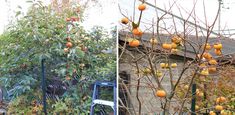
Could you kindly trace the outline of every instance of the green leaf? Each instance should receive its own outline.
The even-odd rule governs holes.
[[[133,29],[138,28],[138,24],[137,24],[133,22],[132,21],[132,25]]]

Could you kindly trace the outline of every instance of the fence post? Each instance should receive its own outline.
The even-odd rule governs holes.
[[[46,86],[45,79],[45,64],[44,66],[45,59],[42,59],[41,62],[42,76],[42,85],[43,99],[43,107],[44,115],[47,115],[46,104],[46,88],[45,84]]]
[[[195,111],[196,99],[196,85],[194,82],[192,85],[192,98],[191,111],[192,112],[191,115],[196,115]]]

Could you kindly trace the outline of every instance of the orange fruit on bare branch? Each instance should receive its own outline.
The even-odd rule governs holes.
[[[157,90],[155,95],[162,98],[165,97],[166,97],[166,92],[163,90]]]
[[[138,47],[140,45],[140,41],[136,39],[132,39],[134,40],[129,41],[129,46],[134,47]]]
[[[230,112],[223,110],[219,113],[222,115],[232,115],[228,113]]]
[[[182,40],[182,38],[177,36],[178,35],[176,35],[172,37],[171,40],[173,43],[180,44]]]
[[[123,24],[127,24],[129,22],[128,18],[125,17],[121,19],[121,23]]]
[[[222,55],[222,51],[220,49],[216,49],[215,48],[214,53],[218,56]]]
[[[219,105],[216,105],[215,108],[217,111],[222,111],[223,110],[223,106]]]
[[[144,67],[143,72],[145,75],[150,74],[151,74],[151,69],[149,68],[145,68]]]
[[[197,105],[195,107],[196,112],[197,111],[201,108]]]
[[[174,43],[171,43],[172,48],[175,49],[177,48],[177,44],[173,42]]]
[[[172,45],[168,43],[163,43],[162,46],[163,49],[168,50],[172,49]]]
[[[213,111],[211,111],[210,110],[209,115],[215,115],[217,114]]]
[[[216,102],[217,104],[226,102],[226,98],[222,96],[220,98],[219,96],[216,100]]]
[[[163,73],[160,71],[156,71],[156,76],[158,77],[162,77]]]
[[[160,67],[163,68],[168,68],[169,67],[168,63],[160,63]]]
[[[210,50],[211,49],[211,45],[208,43],[206,44],[204,44],[203,47],[204,48],[207,50]]]
[[[173,49],[175,48],[171,49],[171,53],[176,54],[177,54],[178,50],[179,49]]]
[[[70,42],[67,42],[66,45],[67,48],[70,48],[74,45]]]
[[[198,89],[196,89],[196,94],[199,94],[200,92],[200,90]]]
[[[204,93],[203,92],[199,92],[198,94],[197,92],[197,96],[202,97],[204,96]]]
[[[186,90],[190,89],[189,88],[189,86],[188,85],[184,85],[183,89],[184,88]]]
[[[203,69],[200,73],[200,74],[205,76],[209,75],[209,73],[208,69]]]
[[[172,68],[176,68],[177,67],[177,63],[172,63],[171,66]]]
[[[214,49],[219,50],[221,50],[223,46],[222,45],[221,43],[218,43],[214,44]]]
[[[215,59],[211,59],[210,61],[209,59],[209,64],[212,65],[217,65],[218,64],[216,60]]]
[[[213,73],[217,72],[217,68],[212,66],[213,67],[208,67],[208,69],[209,73]]]
[[[166,66],[166,63],[160,63],[160,67],[163,68],[167,67]]]
[[[136,29],[135,27],[132,31],[133,34],[137,36],[142,36],[143,32],[141,30],[140,28],[139,30],[138,26]]]
[[[154,45],[158,43],[157,39],[155,38],[151,38],[150,41],[151,44]]]
[[[143,3],[139,5],[138,8],[141,12],[142,11],[146,9],[146,5],[147,4]]]
[[[205,68],[206,66],[206,64],[204,63],[202,63],[198,66],[201,68]]]
[[[166,62],[165,68],[169,68],[168,62],[167,64]]]
[[[209,53],[205,52],[203,55],[204,58],[208,60],[211,60],[212,59],[212,55]]]

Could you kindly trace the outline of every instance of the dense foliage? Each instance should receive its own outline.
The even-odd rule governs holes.
[[[40,113],[42,110],[42,106],[41,102],[42,98],[41,85],[41,67],[40,63],[42,59],[45,59],[46,71],[46,81],[47,85],[52,84],[56,81],[58,81],[58,85],[62,85],[66,87],[66,92],[57,91],[60,98],[54,99],[48,99],[48,111],[51,113],[58,113],[62,112],[73,113],[88,113],[90,105],[91,85],[95,80],[105,80],[112,81],[115,79],[116,71],[116,57],[113,50],[115,47],[115,37],[110,35],[101,27],[95,27],[89,32],[85,31],[83,27],[80,25],[81,21],[76,22],[68,34],[66,26],[70,23],[65,19],[67,18],[74,17],[82,19],[82,13],[83,9],[79,7],[77,8],[69,8],[58,13],[50,6],[45,6],[40,2],[31,2],[32,5],[26,15],[21,15],[20,10],[16,15],[16,22],[10,25],[4,33],[0,37],[0,75],[1,73],[0,84],[8,91],[8,95],[5,98],[10,101],[9,109],[8,113]],[[70,38],[72,45],[68,52],[63,51],[66,46],[66,39]],[[79,12],[76,11],[79,8]]]

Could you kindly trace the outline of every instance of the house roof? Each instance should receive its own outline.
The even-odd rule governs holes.
[[[199,47],[205,43],[206,37],[202,36],[199,36],[198,38],[195,36],[190,35],[185,37],[189,43],[186,44],[184,48],[184,46],[180,48],[178,53],[175,55],[183,56],[185,55],[185,57],[193,59],[194,57],[195,59],[196,54],[193,49],[193,46],[198,52]],[[235,40],[230,39],[226,38],[221,38],[219,39],[215,37],[211,37],[208,39],[208,43],[211,45],[219,41],[222,43],[223,47],[222,52],[223,56],[234,54],[235,54]],[[156,49],[157,49],[160,51],[164,51],[161,46],[160,44],[164,42],[169,43],[171,42],[171,39],[172,35],[166,34],[162,34],[157,37],[161,38],[157,40],[160,42],[155,48]],[[144,33],[142,37],[143,42],[140,44],[146,44],[144,45],[150,48],[151,46],[150,42],[149,44],[150,37],[151,39],[153,35],[150,33]],[[123,31],[121,32],[119,32],[119,40],[122,41],[127,41],[126,36],[132,36],[131,33],[130,33]],[[209,51],[211,55],[215,58],[218,58],[222,56],[216,56],[213,49]],[[186,47],[186,54],[183,53]],[[191,46],[189,44],[190,42]]]

